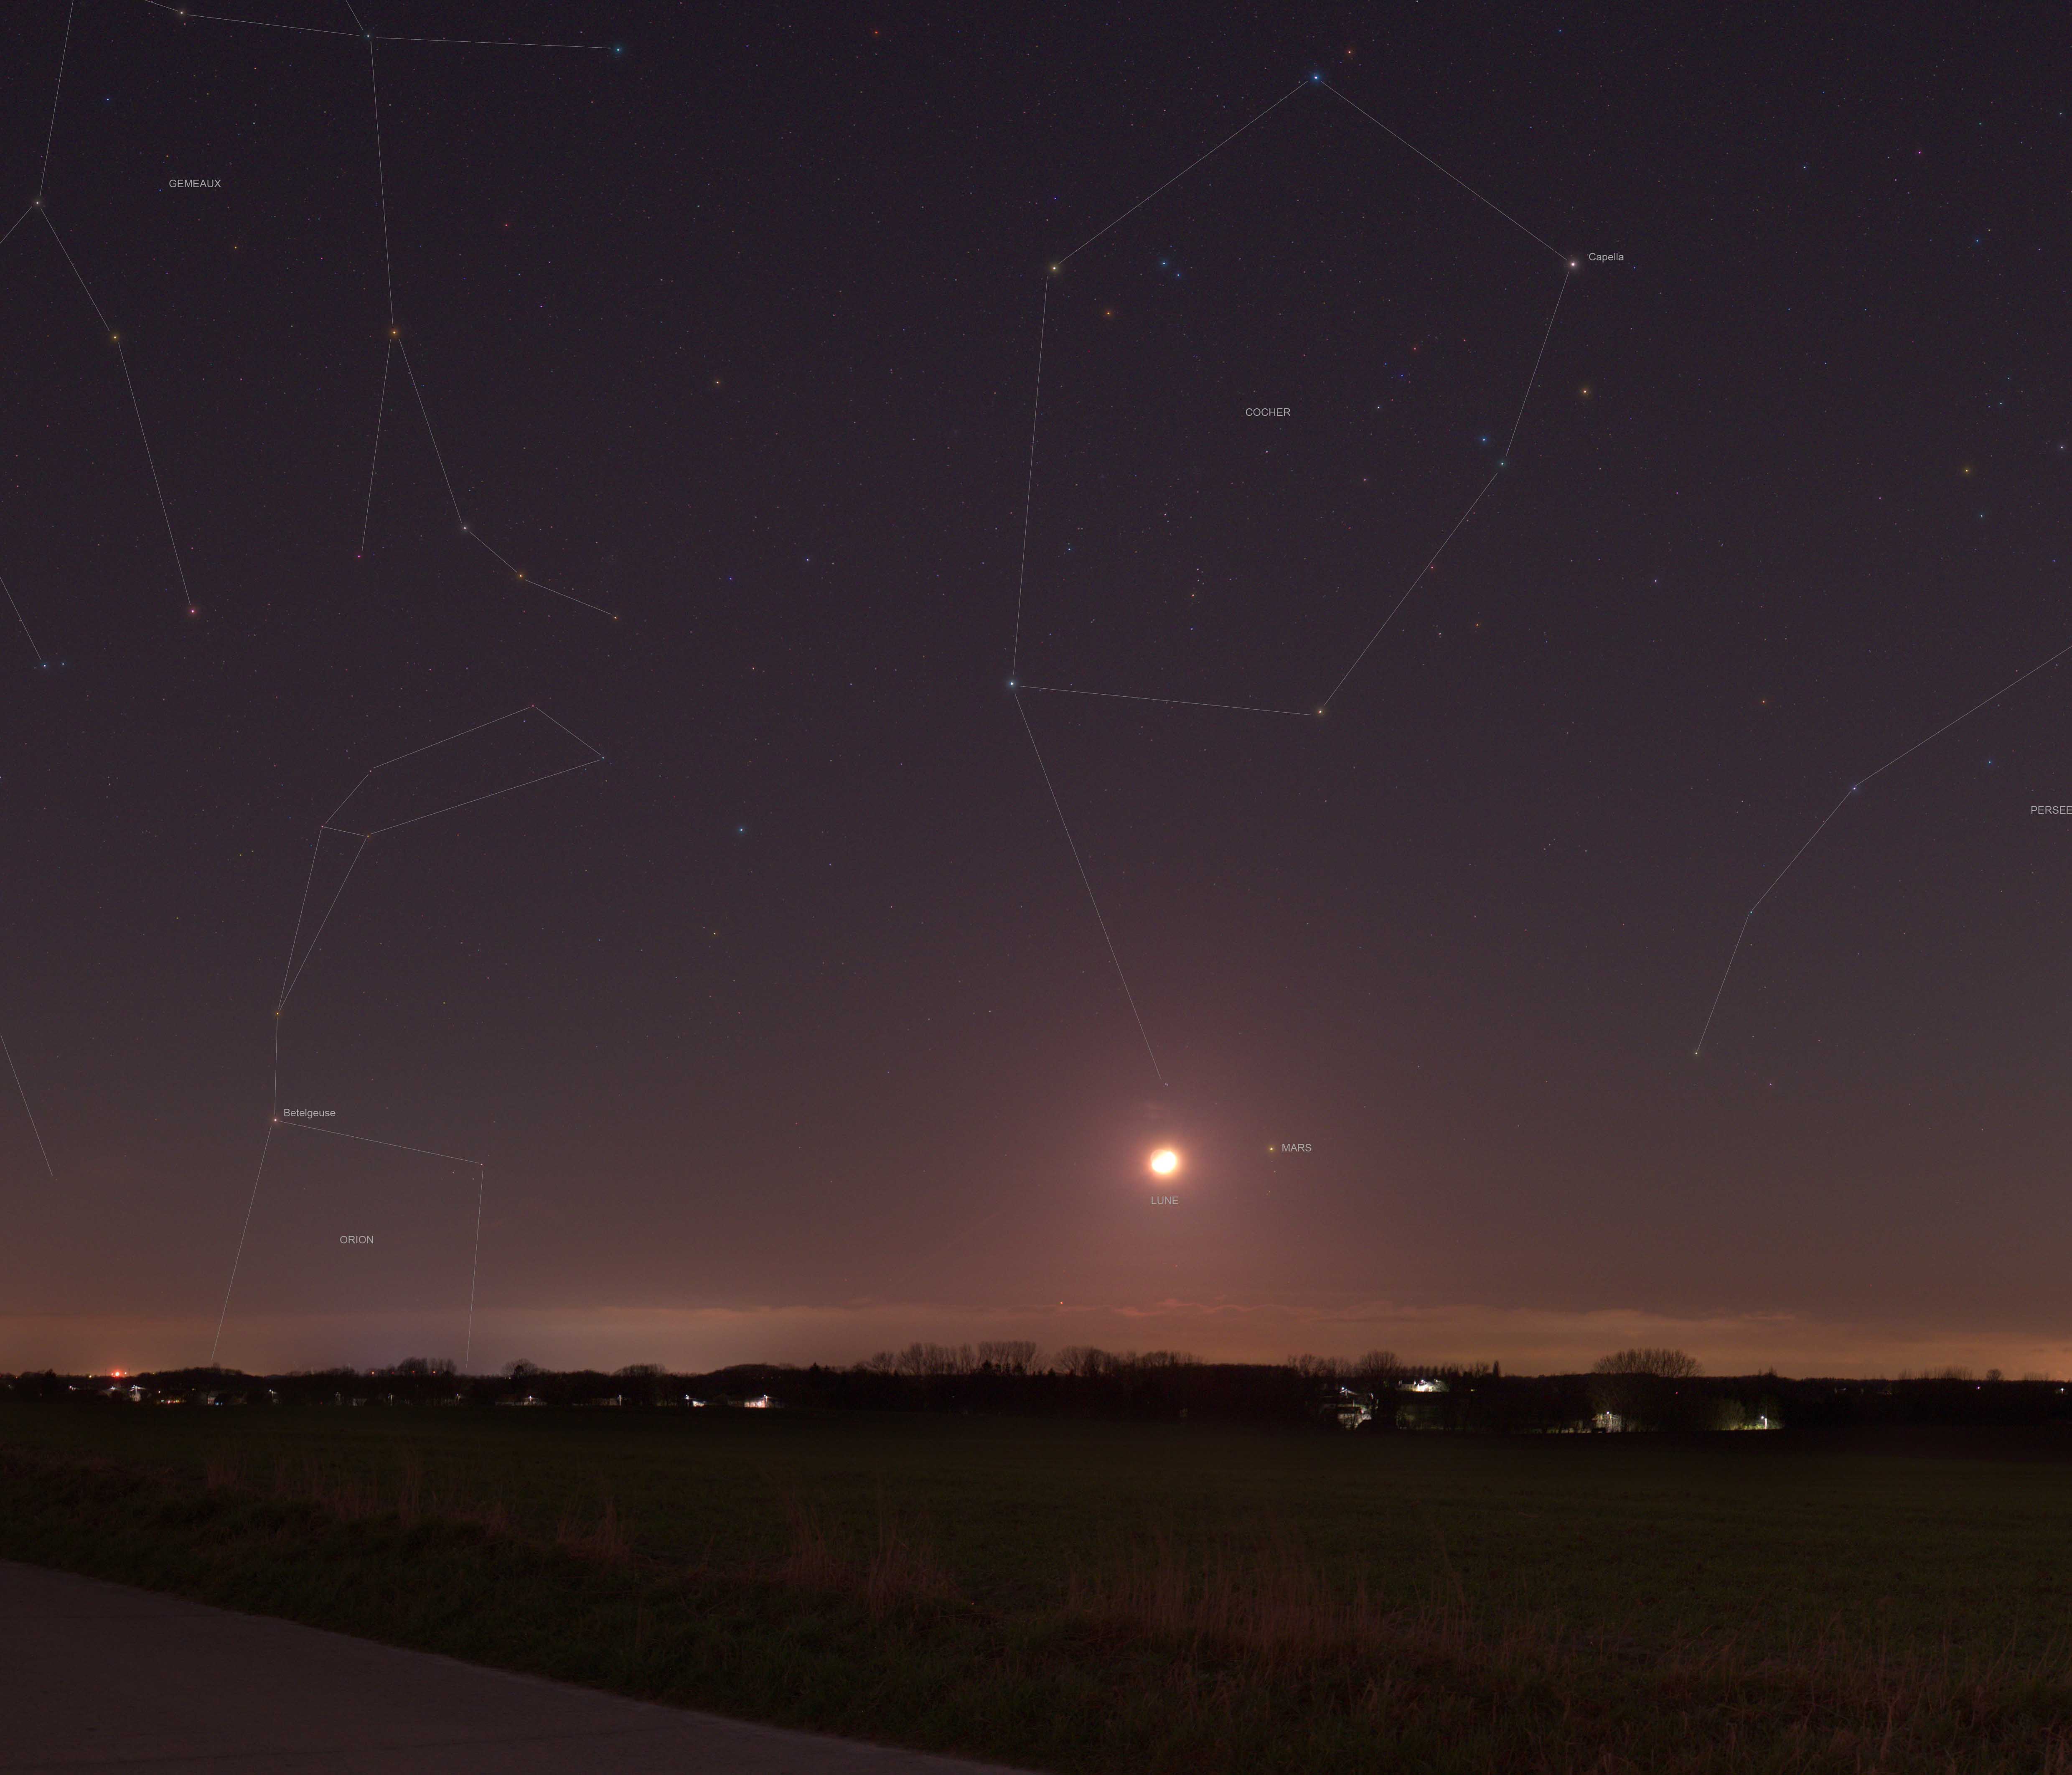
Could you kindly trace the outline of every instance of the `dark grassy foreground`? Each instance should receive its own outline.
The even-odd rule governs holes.
[[[2054,1432],[1692,1439],[1352,1436],[1168,1426],[793,1412],[160,1408],[18,1404],[0,1406],[0,1553],[471,1658],[742,1715],[1068,1770],[2072,1770],[2072,1448]]]

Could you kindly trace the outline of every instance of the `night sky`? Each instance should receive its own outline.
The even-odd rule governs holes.
[[[186,19],[132,1],[35,2],[0,19],[0,228],[43,196],[0,252],[0,1025],[46,1148],[0,1079],[0,1368],[206,1361],[253,1368],[463,1355],[471,1365],[853,1360],[911,1340],[1013,1337],[1270,1360],[1300,1349],[1568,1368],[1634,1341],[1683,1345],[1715,1370],[2072,1369],[2070,883],[2072,807],[2072,655],[1864,784],[1762,904],[1719,990],[1744,915],[1854,783],[2072,641],[2068,29],[2058,14],[1373,7],[960,9],[225,0],[302,31]],[[551,39],[598,50],[378,43],[379,125],[354,9],[376,36]],[[1021,684],[1299,711],[1271,715],[1009,688]],[[418,1154],[273,1124],[289,1108]]]

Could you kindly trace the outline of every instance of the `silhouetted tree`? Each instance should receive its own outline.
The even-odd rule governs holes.
[[[1658,1348],[1634,1348],[1604,1357],[1593,1365],[1593,1373],[1600,1375],[1643,1375],[1666,1380],[1682,1380],[1695,1378],[1701,1372],[1699,1361],[1680,1349]]]
[[[989,1365],[1002,1373],[1015,1374],[1028,1373],[1038,1366],[1038,1347],[1033,1341],[982,1341],[977,1347],[978,1363],[982,1367]]]
[[[968,1374],[977,1366],[970,1345],[951,1346],[915,1341],[896,1359],[897,1372],[915,1378],[932,1378]]]

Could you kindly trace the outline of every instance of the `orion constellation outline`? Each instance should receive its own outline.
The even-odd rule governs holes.
[[[1852,783],[1757,898],[1745,915],[1692,1052],[1693,1058],[1701,1057],[1704,1043],[1708,1035],[1749,926],[1757,912],[1846,805],[1861,792],[1863,786],[2006,695],[2027,680],[2072,653],[2072,644],[2066,645],[2027,669],[1960,714],[1945,723]]]
[[[1299,82],[1050,266],[1043,279],[1008,687],[1149,1058],[1162,1087],[1167,1083],[1022,702],[1022,692],[1064,695],[1320,720],[1504,472],[1536,383],[1567,288],[1579,265],[1317,73]],[[1052,281],[1070,262],[1305,89],[1322,89],[1335,97],[1560,262],[1564,269],[1514,422],[1497,465],[1322,701],[1310,710],[1027,683],[1019,677],[1019,647],[1026,599],[1028,546],[1032,518],[1049,297]]]
[[[274,1010],[269,1118],[228,1281],[208,1361],[214,1367],[274,1133],[283,1126],[475,1167],[478,1173],[478,1193],[462,1371],[471,1360],[486,1176],[485,1161],[314,1126],[305,1119],[284,1118],[279,1096],[280,1039],[287,1006],[368,843],[377,837],[599,764],[606,756],[535,702],[368,767],[323,822],[320,821]],[[366,831],[333,823],[379,771],[530,714],[538,714],[590,755],[579,763]],[[335,834],[359,841],[306,947],[302,946],[301,935],[309,908],[309,897],[326,834]]]
[[[619,620],[619,613],[532,576],[497,550],[465,516],[457,496],[397,316],[382,141],[376,49],[377,43],[415,43],[587,51],[617,56],[620,47],[611,44],[396,35],[369,32],[352,0],[343,0],[356,30],[282,23],[194,11],[163,0],[143,0],[144,5],[181,20],[221,23],[364,41],[367,51],[388,320],[387,340],[363,513],[363,526],[356,560],[365,558],[389,385],[395,362],[400,356],[460,533],[489,554],[519,583]]]

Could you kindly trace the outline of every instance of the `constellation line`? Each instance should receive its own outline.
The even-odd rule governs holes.
[[[408,377],[418,405],[457,522],[465,533],[467,523],[458,501],[436,436],[406,346],[403,344],[399,332],[393,335],[397,348],[401,351]]]
[[[116,349],[161,513],[181,591],[183,602],[189,616],[196,614],[158,472],[148,434],[119,334],[109,324],[47,210],[39,203],[35,207]]]
[[[1299,83],[1052,265],[1054,275],[1067,262],[1307,86],[1321,86],[1533,241],[1564,261],[1565,269],[1495,473],[1478,492],[1314,713],[1321,716],[1359,668],[1486,496],[1507,463],[1538,379],[1569,281],[1577,265],[1525,225],[1320,76],[1314,76]],[[1018,685],[1018,649],[1025,608],[1028,549],[1033,514],[1033,489],[1039,426],[1042,369],[1046,338],[1050,279],[1046,277],[1039,319],[1039,337],[1025,491],[1024,517],[1019,557],[1009,688],[1028,688],[1062,694],[1059,688]],[[1122,694],[1105,693],[1127,700],[1165,702],[1246,712],[1299,713],[1175,698],[1122,697]]]
[[[144,0],[144,4],[183,20],[217,23],[342,38],[364,38],[377,43],[436,43],[463,46],[533,48],[619,53],[617,45],[507,39],[479,39],[389,35],[289,23],[197,12],[170,3],[168,0]]]
[[[313,1134],[382,1147],[480,1168],[486,1162],[474,1159],[348,1133],[339,1130],[321,1127],[300,1119],[278,1118],[278,1125]]]
[[[1162,1086],[1166,1081],[1093,889],[1080,854],[1071,831],[1033,731],[1018,697],[1013,702],[1035,756],[1044,782],[1089,900],[1120,982],[1156,1075]]]
[[[318,861],[320,858],[323,832],[331,830],[328,826],[321,826],[316,845],[313,847],[311,862],[300,903],[283,974],[282,986],[277,995],[277,1011],[284,1004],[289,982],[289,970],[292,969]],[[278,1031],[277,1028],[276,1046],[278,1057]],[[278,1107],[278,1092],[275,1102]]]
[[[1047,311],[1050,279],[1045,278],[1039,315],[1039,333],[1025,496],[1024,521],[1022,530],[1013,636],[1010,662],[1010,682],[1018,669],[1018,649],[1026,583],[1029,538],[1033,508],[1033,481],[1036,456],[1043,358],[1047,326]]]
[[[1523,396],[1499,463],[1500,466],[1507,463],[1536,381],[1568,285],[1575,273],[1572,265],[1566,273],[1560,288],[1531,372]]]
[[[609,616],[615,622],[620,620],[618,613],[541,581],[519,569],[484,539],[473,526],[463,525],[464,533],[511,572],[516,579],[529,587]]]
[[[593,753],[598,762],[604,761],[605,753],[575,734],[557,718],[536,704],[528,706],[528,712],[536,713],[548,720],[578,743]]]
[[[137,422],[157,500],[159,504],[181,589],[182,598],[190,616],[197,614],[186,578],[177,543],[138,400],[118,335],[115,339],[118,359]]]
[[[113,340],[113,330],[56,229],[50,220],[47,211],[39,204],[32,206],[48,229],[105,332]]]
[[[279,1124],[269,1119],[238,1242],[211,1351],[208,1366],[215,1368],[224,1327],[253,1216],[274,1126]]]
[[[1320,83],[1306,78],[1247,121],[1170,178],[1054,263],[1054,269],[1062,266],[1172,186],[1307,86]]]
[[[1567,286],[1574,274],[1572,265],[1564,274],[1510,434],[1495,472],[1479,491],[1345,672],[1319,706],[1327,708],[1423,581],[1436,566],[1443,553],[1470,517],[1508,464],[1510,454],[1535,387]]]
[[[319,830],[349,830],[351,829],[333,828],[330,823],[358,792],[372,774],[374,770],[371,768],[363,772],[362,776],[324,821],[319,823]],[[372,768],[378,768],[382,767],[377,766]]]
[[[354,829],[334,826],[331,823],[370,778],[379,771],[530,713],[540,715],[593,755],[595,760],[602,762],[606,756],[536,704],[529,704],[380,762],[367,769],[320,826],[320,830],[336,830],[351,836],[372,836]]]
[[[1566,262],[1567,257],[1442,165],[1330,83],[1320,80],[1314,83],[1330,92],[1389,136],[1548,252]]]
[[[1491,476],[1398,599],[1320,706],[1326,708],[1356,670],[1429,573],[1434,568],[1447,546],[1466,522],[1499,476],[1501,470]]]
[[[1856,780],[1829,812],[1758,898],[1745,915],[1692,1054],[1699,1057],[1732,972],[1748,927],[1758,911],[1844,805],[1860,792],[1863,786],[2019,686],[2023,682],[2072,653],[2070,643],[2025,671],[1958,715],[1952,718]]]
[[[0,575],[0,592],[4,592],[10,607],[15,616],[37,657],[39,666],[47,669],[47,661],[35,642],[24,617],[3,577]]]
[[[370,768],[366,774],[370,776],[375,772],[483,731],[506,721],[516,719],[533,710],[536,706],[528,705],[445,737],[382,761]],[[351,799],[351,793],[358,792],[356,785],[355,789],[348,793],[347,800]]]
[[[40,205],[44,195],[56,123],[61,97],[63,77],[68,53],[69,38],[74,21],[76,0],[68,0],[66,31],[63,42],[39,175],[36,203]]]
[[[0,1054],[4,1054],[19,1097],[49,1176],[55,1182],[55,1173],[50,1161],[24,1087],[3,1035],[0,1035]]]
[[[30,203],[4,233],[0,233],[0,245],[3,245],[24,220],[39,209],[41,203],[38,200]]]
[[[370,459],[370,467],[363,514],[363,529],[360,542],[359,557],[364,558],[371,523],[371,513],[376,476],[383,423],[385,415],[386,394],[394,356],[395,336],[392,329],[385,352],[380,391],[377,403],[377,417]]]
[[[301,965],[296,967],[293,979],[277,1004],[276,1017],[284,1013],[286,1004],[307,965],[339,901],[371,834],[361,835],[360,842],[315,933],[307,949],[304,951]]]
[[[268,1128],[232,1262],[209,1360],[215,1364],[254,1211],[274,1128],[286,1125],[306,1131],[477,1167],[478,1199],[471,1271],[466,1351],[471,1360],[472,1327],[479,1284],[479,1250],[486,1184],[485,1161],[320,1126],[300,1119],[284,1120],[279,1086],[281,1030],[286,1008],[372,837],[603,763],[604,754],[535,702],[398,754],[364,770],[331,815],[320,826],[300,903],[273,1017],[273,1069]],[[379,771],[526,715],[536,713],[590,755],[585,761],[365,833],[331,824]],[[356,849],[309,943],[297,962],[297,953],[324,834],[333,831],[356,838]]]
[[[332,27],[321,27],[201,13],[168,3],[168,0],[144,0],[144,4],[183,20],[220,23],[307,34],[352,38],[363,34]]]
[[[374,41],[371,36],[368,41],[371,95],[384,253],[384,282],[392,341],[397,337],[393,269],[385,187],[385,169],[380,130],[380,110]]]
[[[195,12],[163,0],[143,0],[146,5],[175,19],[282,29],[340,38],[358,38],[365,43],[368,55],[388,334],[367,487],[363,503],[363,525],[357,558],[365,558],[388,385],[395,354],[400,352],[458,527],[518,581],[563,600],[619,620],[618,612],[535,579],[518,568],[472,528],[462,512],[425,399],[398,325],[381,121],[376,45],[385,43],[549,49],[618,53],[619,45],[385,35],[370,31],[349,0],[346,7],[359,29],[352,31]]]
[[[1025,486],[1008,687],[1130,1009],[1161,1085],[1164,1076],[1021,697],[1022,691],[1320,720],[1495,484],[1515,445],[1576,262],[1318,74],[1311,74],[1242,124],[1050,265],[1042,299]],[[1050,282],[1069,262],[1286,102],[1306,85],[1322,85],[1363,117],[1538,245],[1564,262],[1564,279],[1557,291],[1496,470],[1478,490],[1331,689],[1314,710],[1026,684],[1019,679],[1019,646],[1025,613]]]
[[[420,815],[376,829],[365,835],[369,838],[458,809],[505,795],[546,780],[594,767],[603,760],[600,756],[568,767]]]
[[[502,564],[519,582],[618,620],[618,613],[526,576],[484,539],[469,523],[459,505],[407,347],[399,332],[393,333],[393,344],[405,364],[407,377],[415,397],[460,530]]]

